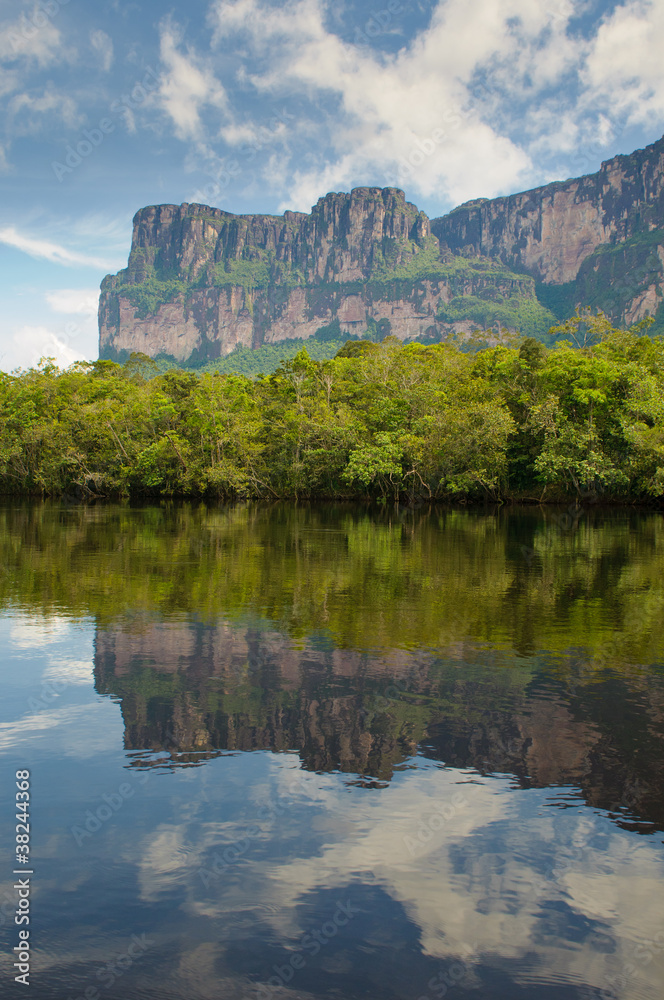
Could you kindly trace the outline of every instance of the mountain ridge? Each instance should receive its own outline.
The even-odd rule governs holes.
[[[217,208],[195,204],[149,206],[136,212],[128,267],[102,281],[99,313],[100,357],[121,360],[134,350],[190,366],[223,357],[234,350],[320,336],[381,338],[390,333],[402,340],[438,341],[479,330],[497,334],[501,328],[545,339],[548,328],[579,304],[603,309],[616,323],[629,324],[651,315],[664,322],[661,304],[664,281],[664,143],[663,139],[641,150],[605,161],[598,172],[495,199],[475,199],[432,221],[397,188],[362,187],[321,197],[309,213],[238,215]]]

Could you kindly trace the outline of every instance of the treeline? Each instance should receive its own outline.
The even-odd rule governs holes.
[[[217,498],[389,498],[438,500],[522,498],[553,499],[571,495],[660,500],[664,494],[664,340],[646,336],[644,323],[625,331],[616,330],[601,316],[578,315],[551,333],[568,337],[551,349],[530,338],[517,347],[498,346],[470,354],[453,345],[401,344],[390,336],[381,343],[351,341],[331,360],[315,361],[303,350],[266,377],[171,370],[161,374],[152,361],[138,354],[122,366],[108,361],[78,363],[63,371],[47,360],[34,369],[0,375],[0,490],[6,494],[89,497],[198,496]]]

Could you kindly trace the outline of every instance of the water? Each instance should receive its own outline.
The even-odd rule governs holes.
[[[48,504],[0,507],[1,774],[0,969],[3,997],[27,994],[15,981],[14,772],[30,770],[30,996],[38,1000],[194,1000],[283,998],[549,1000],[656,1000],[664,995],[664,520],[658,513],[532,510],[477,512],[339,507],[84,507]]]

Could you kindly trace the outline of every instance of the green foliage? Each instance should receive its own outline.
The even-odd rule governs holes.
[[[102,629],[131,615],[165,616],[174,626],[192,616],[196,622],[247,624],[247,607],[261,609],[271,625],[296,640],[317,633],[324,621],[327,640],[341,648],[463,650],[465,642],[517,649],[524,657],[518,689],[529,683],[532,666],[525,657],[543,649],[562,655],[546,657],[547,671],[565,670],[567,656],[578,683],[579,649],[588,649],[601,667],[617,661],[642,677],[638,664],[661,663],[664,657],[664,519],[657,513],[643,515],[636,532],[631,510],[604,512],[571,508],[573,515],[549,508],[509,508],[482,514],[449,508],[346,505],[160,503],[139,508],[124,504],[70,505],[50,503],[4,504],[0,509],[0,601],[46,615],[57,613],[94,617]],[[153,693],[158,696],[162,684],[182,682],[180,669],[167,674],[151,670]],[[459,659],[437,656],[438,669],[459,675]],[[485,705],[495,712],[501,693],[489,684]],[[481,669],[481,656],[464,659],[464,672]],[[371,691],[372,670],[362,679]],[[171,647],[176,660],[181,650],[176,642]]]
[[[256,349],[237,347],[223,358],[208,363],[199,370],[206,372],[234,373],[252,376],[261,375],[268,375],[276,371],[280,364],[295,357],[305,346],[311,357],[320,362],[333,357],[344,342],[341,335],[337,338],[318,338],[302,339],[296,338],[271,344],[264,344]]]
[[[337,329],[323,330],[323,337],[264,346],[260,351],[239,350],[200,372],[183,371],[134,353],[123,366],[107,361],[77,364],[62,372],[48,359],[36,368],[0,376],[0,489],[6,493],[84,497],[139,496],[418,498],[429,500],[576,495],[621,498],[661,498],[664,490],[664,340],[647,336],[645,322],[628,331],[614,329],[604,315],[579,312],[554,331],[561,339],[553,350],[528,337],[518,349],[504,344],[470,354],[451,344],[403,344],[396,338],[347,341],[328,339]]]
[[[556,320],[554,314],[534,298],[530,298],[520,295],[512,295],[500,300],[493,290],[483,296],[475,295],[460,295],[449,302],[440,304],[437,313],[437,320],[446,323],[465,321],[476,323],[484,330],[497,327],[520,331],[525,337],[544,337]]]
[[[650,286],[655,285],[660,303],[664,289],[664,267],[657,248],[664,245],[664,231],[657,229],[638,234],[620,243],[600,245],[582,264],[577,280],[577,298],[592,309],[601,309],[610,315],[617,317],[622,316],[627,306],[645,292]],[[664,326],[664,311],[660,307],[654,311],[658,314],[655,332],[659,332]]]
[[[378,344],[372,341],[361,339],[363,340],[348,340],[334,357],[338,358],[347,358],[362,357],[379,349]]]
[[[575,312],[577,297],[577,285],[576,281],[557,285],[538,282],[536,286],[537,299],[543,307],[551,312],[557,320],[562,321],[570,317]]]

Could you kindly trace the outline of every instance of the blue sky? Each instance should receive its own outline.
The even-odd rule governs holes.
[[[469,198],[503,194],[596,170],[601,161],[658,140],[664,132],[664,8],[662,0],[393,0],[188,0],[165,4],[160,0],[0,0],[0,90],[4,122],[0,145],[0,269],[3,308],[0,329],[0,369],[34,365],[41,356],[55,356],[62,363],[97,356],[95,305],[102,276],[126,264],[134,211],[147,204],[201,201],[235,212],[307,211],[322,194],[362,185],[396,185],[433,218]]]

